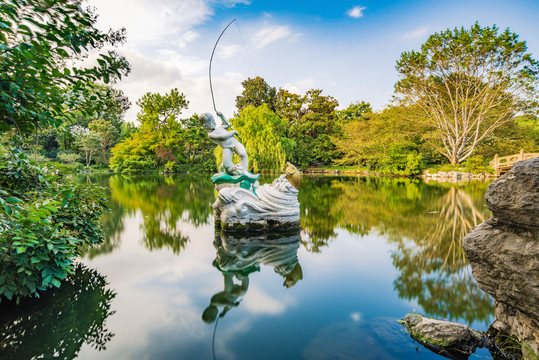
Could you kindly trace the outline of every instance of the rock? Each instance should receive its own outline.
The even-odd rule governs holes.
[[[490,185],[485,195],[486,203],[494,216],[470,231],[463,240],[463,247],[471,266],[474,277],[479,287],[496,299],[496,320],[490,327],[501,335],[518,339],[524,353],[526,349],[530,350],[530,358],[536,358],[539,353],[539,179],[539,157],[516,163],[513,168]]]
[[[525,230],[518,232],[510,227],[501,225],[493,219],[489,219],[472,230],[464,239],[463,245],[468,259],[471,265],[474,277],[479,287],[500,302],[506,303],[539,320],[539,241],[538,234]]]
[[[447,351],[446,356],[452,358],[462,358],[458,355],[461,354],[466,358],[475,351],[477,346],[481,344],[484,333],[472,329],[465,325],[443,320],[439,320],[426,317],[419,314],[414,313],[412,314],[407,314],[402,322],[410,332],[412,337],[435,352]]]
[[[539,157],[529,160],[516,162],[511,169],[494,182],[490,184],[485,196],[486,201],[489,208],[493,212],[493,217],[498,219],[500,222],[529,227],[535,228],[539,232]]]

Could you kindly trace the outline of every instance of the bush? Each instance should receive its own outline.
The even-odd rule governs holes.
[[[58,171],[40,167],[29,159],[20,149],[9,149],[5,154],[6,161],[0,165],[0,298],[17,299],[31,294],[38,296],[40,291],[53,287],[59,287],[62,280],[73,271],[73,261],[87,248],[102,241],[102,232],[98,221],[101,214],[106,210],[105,201],[101,190],[91,185],[78,185],[67,181],[59,175]]]
[[[80,155],[75,153],[69,153],[65,152],[57,155],[57,157],[62,163],[73,164],[78,161],[82,159]]]

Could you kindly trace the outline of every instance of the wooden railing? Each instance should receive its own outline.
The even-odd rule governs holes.
[[[497,153],[494,158],[490,163],[491,167],[493,167],[498,175],[507,171],[512,167],[514,163],[518,161],[531,159],[537,157],[539,157],[539,153],[525,153],[522,148],[519,154],[517,154],[503,157],[499,157]]]

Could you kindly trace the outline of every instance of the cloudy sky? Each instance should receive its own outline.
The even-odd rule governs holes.
[[[356,101],[367,101],[376,109],[381,109],[390,102],[397,77],[395,63],[403,51],[418,49],[430,34],[450,28],[461,27],[469,28],[475,21],[484,26],[496,25],[502,30],[508,27],[526,42],[535,59],[539,59],[539,0],[456,0],[450,1],[424,0],[402,1],[363,0],[359,1],[337,0],[332,1],[276,0],[88,0],[89,5],[95,7],[99,16],[98,27],[104,30],[123,27],[127,29],[127,43],[118,50],[131,62],[133,72],[116,86],[128,95],[133,105],[127,116],[128,121],[135,122],[138,109],[134,102],[148,91],[164,93],[175,87],[185,94],[190,103],[185,115],[212,111],[208,74],[209,61],[213,47],[220,33],[231,20],[237,19],[224,34],[217,47],[212,66],[212,79],[217,109],[230,118],[234,112],[235,97],[242,92],[241,82],[249,77],[261,76],[272,86],[302,94],[311,88],[323,89],[323,94],[335,97],[343,108]]]

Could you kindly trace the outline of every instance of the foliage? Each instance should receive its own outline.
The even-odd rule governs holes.
[[[483,28],[476,23],[470,30],[456,28],[431,35],[422,46],[420,51],[403,52],[397,63],[397,69],[401,76],[394,88],[403,102],[417,104],[431,121],[432,129],[430,133],[433,145],[453,164],[459,163],[471,156],[477,146],[497,128],[513,119],[519,112],[535,110],[537,106],[535,87],[538,85],[539,63],[528,54],[525,41],[518,41],[518,35],[507,30],[499,34],[497,26]]]
[[[246,107],[241,111],[240,116],[231,120],[234,128],[241,136],[243,145],[245,146],[249,159],[249,166],[251,171],[258,172],[261,170],[272,171],[282,171],[286,162],[287,152],[289,153],[294,146],[289,139],[285,137],[286,129],[286,123],[273,112],[269,108],[266,103],[256,108],[250,105]]]
[[[115,127],[111,121],[104,120],[95,120],[89,123],[88,127],[90,131],[98,135],[100,142],[99,146],[102,152],[102,164],[108,164],[107,152],[111,146],[115,143],[115,141],[119,136],[119,130]]]
[[[3,303],[0,312],[0,336],[3,340],[0,349],[0,357],[7,359],[33,359],[44,358],[75,359],[83,344],[87,344],[102,351],[114,335],[106,327],[106,319],[114,313],[111,309],[112,301],[116,295],[112,290],[106,288],[107,282],[105,277],[94,270],[89,269],[80,264],[75,267],[74,273],[64,280],[60,289],[52,289],[43,294],[40,299],[29,298],[23,299],[18,305],[14,301]]]
[[[101,80],[107,83],[121,78],[130,71],[128,62],[114,51],[110,50],[105,53],[98,53],[97,65],[86,67],[81,60],[88,51],[101,49],[105,46],[114,46],[125,41],[125,30],[102,32],[95,28],[96,16],[90,9],[83,10],[77,0],[54,1],[42,0],[4,0],[0,7],[0,99],[0,126],[5,129],[13,125],[17,127],[20,133],[33,129],[38,122],[44,126],[53,125],[58,126],[76,110],[90,114],[94,112],[97,104],[102,104],[100,94],[89,94],[90,83]]]
[[[366,117],[373,113],[372,106],[368,103],[363,101],[361,102],[355,102],[351,104],[345,109],[341,110],[337,112],[337,116],[339,120],[342,124],[346,124],[353,121],[357,121]]]
[[[116,172],[128,173],[131,172],[148,171],[153,169],[156,167],[157,161],[154,154],[151,149],[152,144],[157,140],[155,134],[149,134],[137,132],[130,137],[119,143],[111,150],[112,154],[109,165],[112,170]]]
[[[186,246],[189,240],[185,230],[186,225],[197,226],[207,224],[212,213],[211,205],[214,200],[214,188],[209,178],[203,180],[187,175],[176,177],[157,176],[143,179],[116,175],[110,178],[111,196],[112,200],[120,205],[127,212],[131,214],[138,212],[142,214],[144,221],[142,228],[144,233],[143,240],[146,247],[151,250],[157,250],[163,248],[170,248],[176,255]],[[109,242],[114,240],[114,234],[110,233],[104,245],[107,246]],[[117,231],[123,227],[113,224]]]
[[[188,106],[188,102],[183,94],[176,89],[173,89],[165,95],[150,93],[146,94],[136,102],[142,108],[137,117],[140,123],[139,131],[132,132],[131,136],[116,145],[111,151],[110,168],[117,172],[125,173],[155,170],[178,171],[182,169],[182,164],[194,165],[205,170],[214,170],[214,164],[213,152],[214,146],[210,142],[196,115],[186,119],[179,119],[180,112]]]
[[[515,120],[507,123],[494,130],[493,134],[486,139],[477,147],[476,154],[491,159],[497,154],[500,156],[506,156],[519,153],[522,148],[527,152],[539,152],[539,120],[535,117],[517,117]]]
[[[81,159],[81,157],[79,154],[68,152],[59,153],[57,157],[61,162],[69,164],[73,164]]]
[[[343,136],[334,138],[337,148],[343,155],[341,159],[334,161],[338,164],[350,165],[355,163],[359,167],[366,164],[370,170],[391,174],[402,175],[412,175],[421,173],[423,165],[423,153],[429,153],[428,146],[423,142],[421,133],[424,128],[424,118],[420,116],[414,107],[398,106],[391,106],[378,113],[367,112],[368,107],[362,106],[359,118],[348,115],[348,119],[343,125]],[[354,113],[348,109],[347,114]]]
[[[304,97],[304,104],[297,121],[290,125],[289,133],[289,137],[296,142],[297,146],[292,154],[292,159],[294,163],[298,164],[302,167],[306,167],[310,165],[317,165],[328,164],[339,155],[332,136],[339,136],[341,129],[337,121],[336,109],[338,105],[338,101],[330,96],[321,96],[322,90],[316,90],[309,90]]]
[[[73,260],[86,248],[101,241],[103,237],[97,221],[106,208],[103,195],[99,189],[90,186],[78,185],[68,182],[54,172],[41,168],[30,162],[28,158],[20,149],[9,149],[6,153],[6,162],[0,165],[0,274],[0,295],[10,299],[35,294],[52,286],[59,287],[62,280],[73,271]]]
[[[86,166],[88,167],[92,161],[92,157],[95,151],[99,148],[103,141],[100,134],[87,128],[83,128],[77,125],[73,127],[72,126],[71,131],[75,140],[75,146],[84,154]]]
[[[241,83],[244,88],[241,95],[236,97],[236,107],[239,114],[245,108],[249,106],[258,107],[265,103],[271,111],[275,111],[276,89],[272,87],[262,78],[257,76],[253,79],[249,78]]]

